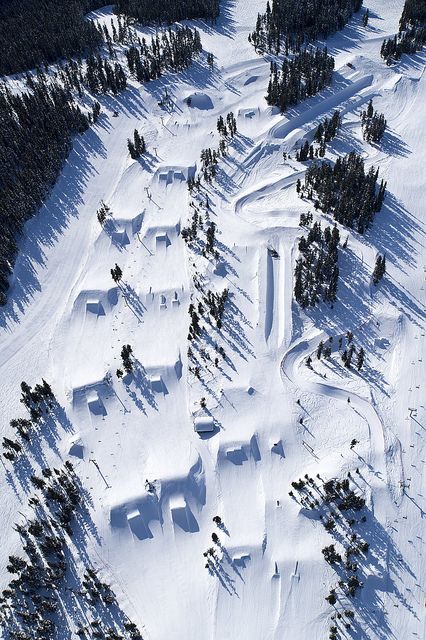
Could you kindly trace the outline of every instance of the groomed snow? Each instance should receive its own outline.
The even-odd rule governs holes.
[[[334,86],[282,116],[264,102],[270,63],[257,55],[246,39],[265,3],[252,0],[224,0],[217,26],[197,22],[204,49],[215,55],[215,69],[210,73],[204,58],[180,75],[168,75],[143,87],[133,81],[124,93],[114,98],[103,97],[100,121],[77,140],[52,193],[38,215],[27,224],[7,306],[0,313],[0,400],[2,435],[10,435],[9,419],[22,415],[19,385],[48,379],[73,428],[59,429],[54,448],[44,441],[42,466],[70,459],[93,499],[92,516],[97,535],[90,541],[90,559],[116,591],[120,603],[149,640],[322,640],[327,637],[333,608],[323,599],[339,578],[320,553],[332,540],[322,526],[287,495],[292,481],[306,474],[340,478],[351,470],[370,508],[365,532],[371,543],[364,588],[352,604],[359,625],[350,637],[376,640],[426,638],[425,608],[426,532],[425,298],[424,168],[426,83],[424,53],[404,58],[394,67],[386,67],[380,57],[380,42],[397,31],[404,0],[369,0],[369,27],[362,28],[362,12],[326,43],[336,62]],[[338,108],[343,115],[343,127],[326,152],[331,160],[355,148],[389,183],[384,207],[365,238],[341,227],[348,246],[342,257],[338,303],[302,314],[292,299],[292,279],[300,216],[310,206],[298,198],[294,186],[306,167],[295,160],[295,146]],[[200,149],[219,146],[215,120],[233,110],[239,131],[215,183],[208,190],[221,247],[218,265],[190,252],[179,233],[192,216],[186,182],[199,166]],[[188,372],[188,306],[197,294],[192,277],[199,270],[207,288],[220,292],[229,286],[231,310],[222,332],[228,363],[197,380]],[[19,552],[20,540],[12,527],[27,503],[24,490],[5,464],[1,478],[0,587],[4,588],[10,578],[5,569],[8,555]],[[367,354],[365,371],[347,373],[335,355],[329,365],[315,359],[318,342],[332,334],[335,341],[350,329]],[[388,130],[380,146],[368,146],[362,139],[359,114],[370,98],[387,119]],[[136,127],[144,135],[150,155],[140,163],[129,160],[126,141]],[[212,545],[211,533],[216,531],[222,544],[220,572],[210,576],[203,553]],[[123,344],[131,344],[136,365],[133,373],[120,380],[115,376]],[[369,280],[377,253],[386,253],[388,273],[376,291]],[[102,230],[95,214],[101,199],[112,208],[111,222]],[[193,426],[197,416],[212,416],[215,430],[199,434]],[[109,273],[116,262],[123,270],[122,286],[115,286]],[[157,105],[166,88],[173,102],[169,112]],[[110,8],[96,12],[97,19],[110,23]],[[312,353],[314,372],[303,362]],[[216,514],[222,518],[222,529],[211,520]],[[314,211],[314,219],[332,222]]]

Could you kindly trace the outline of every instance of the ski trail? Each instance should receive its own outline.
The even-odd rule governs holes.
[[[371,85],[373,81],[373,75],[366,75],[337,92],[321,100],[300,114],[290,119],[285,118],[271,127],[265,138],[256,145],[248,155],[244,163],[244,168],[247,170],[254,165],[260,160],[266,149],[281,142],[295,130],[299,130],[304,126],[311,123],[315,119],[324,114],[337,107]],[[341,108],[342,114],[355,107],[352,103],[346,108]]]
[[[376,408],[373,396],[370,389],[371,402],[358,395],[334,384],[307,381],[300,371],[300,364],[306,357],[314,351],[319,341],[329,338],[324,331],[312,330],[290,346],[283,358],[280,366],[282,379],[286,379],[304,391],[320,395],[347,403],[350,397],[350,409],[356,411],[364,418],[369,428],[372,454],[371,465],[375,475],[375,485],[380,488],[381,483],[386,482],[390,494],[394,497],[395,478],[402,478],[402,470],[400,466],[400,457],[396,455],[398,448],[396,443],[391,440],[386,427]]]

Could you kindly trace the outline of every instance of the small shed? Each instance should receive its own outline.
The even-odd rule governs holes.
[[[198,433],[210,432],[214,431],[214,421],[213,417],[209,416],[202,416],[194,418],[194,430]]]

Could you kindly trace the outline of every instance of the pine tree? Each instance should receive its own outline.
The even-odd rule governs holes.
[[[369,16],[369,9],[367,8],[363,16],[363,25],[365,28],[368,24]]]
[[[136,158],[139,158],[146,150],[145,142],[143,136],[142,137],[136,129],[134,131],[134,151]]]
[[[385,255],[381,256],[382,255],[378,255],[376,259],[376,262],[372,277],[373,283],[375,285],[379,284],[378,283],[383,277],[386,271],[386,259]]]
[[[93,122],[96,123],[98,119],[101,112],[101,106],[99,102],[97,101],[95,101],[92,106],[92,114]]]
[[[136,159],[138,158],[138,155],[137,155],[134,143],[129,139],[127,141],[127,145],[131,158],[135,160]]]
[[[365,357],[365,352],[363,348],[361,347],[358,352],[357,357],[357,368],[359,372],[362,368],[364,363]]]

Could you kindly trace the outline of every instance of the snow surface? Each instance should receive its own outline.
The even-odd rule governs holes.
[[[21,415],[19,384],[48,379],[72,426],[58,431],[55,441],[42,442],[43,457],[34,461],[34,470],[70,458],[92,497],[96,534],[89,545],[92,562],[114,588],[123,607],[141,627],[147,640],[282,640],[319,640],[327,637],[332,609],[324,599],[338,578],[320,552],[332,538],[289,497],[290,483],[305,474],[338,477],[359,467],[358,487],[366,495],[370,512],[366,530],[372,547],[364,569],[365,587],[352,605],[361,624],[351,637],[375,639],[425,638],[426,509],[425,442],[425,295],[424,162],[426,85],[424,53],[405,58],[393,68],[386,67],[379,54],[382,39],[397,31],[404,0],[370,0],[370,24],[364,30],[360,14],[326,43],[336,59],[334,86],[282,116],[264,102],[270,63],[257,55],[246,40],[264,3],[226,0],[216,27],[198,22],[204,49],[215,54],[215,69],[210,73],[203,58],[180,75],[168,75],[143,87],[133,81],[121,96],[101,99],[104,114],[93,128],[78,139],[55,187],[38,216],[27,224],[7,306],[1,310],[0,367],[2,434],[10,435],[9,419]],[[297,198],[294,185],[306,167],[294,160],[296,145],[336,108],[343,113],[343,129],[327,149],[329,159],[355,149],[389,181],[386,202],[366,236],[340,229],[349,246],[342,259],[338,303],[331,309],[323,305],[303,315],[292,300],[292,281],[299,217],[309,206]],[[189,252],[179,233],[191,216],[186,181],[198,165],[201,148],[218,145],[216,118],[232,110],[237,116],[238,134],[209,193],[220,242],[219,265]],[[206,288],[231,290],[231,309],[222,333],[228,364],[197,381],[187,371],[188,304],[197,295],[191,278],[196,270],[203,274]],[[19,553],[19,539],[12,527],[26,503],[24,487],[5,467],[1,477],[0,567],[6,567],[8,554]],[[335,356],[328,365],[314,359],[314,372],[302,363],[323,338],[333,334],[335,341],[349,329],[367,352],[367,368],[360,374],[343,369]],[[380,146],[370,146],[362,141],[359,113],[371,97],[388,122],[388,130]],[[223,556],[219,575],[209,575],[203,554],[210,545],[213,530],[220,536]],[[141,162],[130,161],[125,143],[135,127],[145,136],[150,154]],[[137,365],[134,375],[116,379],[122,344],[131,344]],[[387,253],[388,273],[377,291],[369,283],[377,252]],[[199,435],[194,430],[194,417],[213,415],[216,431]],[[101,198],[112,208],[113,218],[103,231],[95,217]],[[109,272],[116,262],[123,268],[123,288],[115,287]],[[157,106],[166,88],[173,101],[168,112]],[[96,18],[109,22],[111,10],[101,10]],[[223,531],[211,521],[214,515],[222,517]],[[109,486],[104,483],[91,459],[95,459]],[[155,493],[146,490],[146,479],[155,485]],[[206,396],[207,409],[200,409],[200,397]],[[353,437],[360,441],[354,451],[349,446]],[[282,162],[284,150],[293,158]]]

